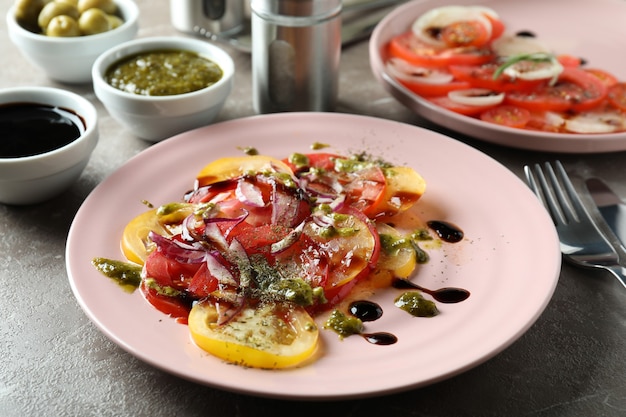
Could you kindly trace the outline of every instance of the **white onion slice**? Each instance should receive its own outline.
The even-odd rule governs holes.
[[[563,72],[563,66],[556,60],[541,62],[535,62],[526,60],[522,60],[507,67],[503,72],[506,75],[514,79],[534,80],[549,79],[553,79]]]
[[[558,129],[559,129],[564,126],[565,122],[565,119],[561,114],[554,112],[549,111],[545,113],[544,118],[544,122],[546,126],[552,127]]]
[[[449,92],[448,96],[451,100],[460,104],[472,106],[487,106],[500,104],[504,99],[504,93],[498,93],[488,89],[476,88],[471,88],[469,89],[457,90]]]
[[[478,21],[484,26],[488,33],[488,37],[491,38],[492,28],[490,20],[484,15],[484,11],[480,8],[459,6],[444,6],[432,9],[422,15],[413,23],[412,28],[413,33],[422,41],[430,45],[443,48],[447,46],[444,42],[432,35],[450,24],[462,21]]]
[[[626,118],[622,115],[612,112],[600,112],[596,113],[588,113],[575,116],[565,122],[565,128],[568,132],[584,134],[607,133],[611,133],[623,129],[626,124]]]
[[[500,57],[510,57],[523,54],[544,53],[551,53],[550,49],[543,43],[534,37],[518,36],[506,34],[493,41],[492,46],[495,53]]]
[[[453,77],[450,73],[438,70],[420,67],[413,65],[408,62],[398,58],[391,58],[386,64],[386,69],[389,75],[390,75],[396,79],[411,82],[433,85],[437,85],[446,84],[453,81]]]

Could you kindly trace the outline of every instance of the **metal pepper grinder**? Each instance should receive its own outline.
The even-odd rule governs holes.
[[[253,94],[254,108],[259,113],[268,113],[288,111],[333,111],[336,105],[338,89],[338,77],[341,47],[341,0],[251,0],[251,6]]]

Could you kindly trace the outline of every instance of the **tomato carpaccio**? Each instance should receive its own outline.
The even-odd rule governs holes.
[[[577,57],[552,51],[538,39],[526,32],[520,35],[508,34],[503,21],[494,10],[481,6],[443,6],[431,10],[418,17],[408,30],[392,38],[383,53],[388,74],[413,93],[449,111],[505,127],[561,133],[586,134],[613,133],[626,131],[626,85],[609,71],[592,65]],[[486,103],[482,100],[473,101],[463,96],[462,91],[476,88],[490,90],[495,94],[504,93],[502,101]]]
[[[161,311],[184,322],[194,303],[207,298],[219,306],[220,321],[225,320],[244,306],[260,302],[293,302],[313,313],[333,307],[347,296],[355,285],[377,268],[385,268],[378,263],[382,244],[376,226],[376,220],[392,218],[416,202],[423,192],[425,186],[417,173],[359,156],[348,157],[320,152],[308,154],[294,154],[283,160],[268,158],[257,159],[242,157],[238,164],[219,160],[209,165],[213,169],[200,182],[197,178],[193,189],[184,195],[183,201],[164,205],[151,213],[165,213],[169,219],[165,235],[152,231],[145,237],[146,251],[143,267],[141,289],[147,301]],[[143,222],[133,221],[125,231],[130,236],[140,235],[145,222],[158,224],[142,216]],[[409,205],[400,205],[397,199],[400,194]],[[245,168],[232,170],[237,164]],[[256,163],[258,168],[250,169]]]

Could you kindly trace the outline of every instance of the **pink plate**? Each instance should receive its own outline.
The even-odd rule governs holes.
[[[610,71],[621,80],[626,81],[626,67],[624,63],[624,52],[626,48],[626,26],[623,21],[626,14],[626,3],[622,0],[552,0],[548,1],[538,0],[513,1],[509,0],[457,0],[447,3],[457,5],[480,5],[490,7],[496,11],[511,33],[526,30],[532,32],[558,53],[567,54],[584,58],[589,68],[600,68]],[[500,126],[457,114],[429,102],[405,88],[384,72],[384,47],[391,38],[408,30],[415,19],[429,9],[447,4],[436,0],[414,0],[395,9],[378,24],[370,39],[370,64],[374,75],[387,91],[403,104],[425,118],[437,124],[484,141],[517,148],[551,152],[580,153],[595,153],[621,151],[626,150],[626,132],[606,134],[574,134],[537,132]]]
[[[556,233],[549,216],[526,185],[503,166],[473,148],[432,131],[392,121],[353,115],[317,113],[285,113],[230,121],[191,131],[154,145],[133,158],[96,187],[78,211],[68,236],[66,258],[70,285],[80,305],[97,327],[119,346],[149,364],[189,380],[227,390],[269,397],[313,399],[336,399],[388,393],[426,385],[464,371],[489,359],[519,338],[539,317],[552,295],[559,276],[561,258]],[[328,151],[350,154],[364,151],[395,164],[408,164],[424,176],[429,187],[417,206],[422,220],[448,220],[463,228],[465,240],[429,251],[432,260],[418,269],[414,278],[427,287],[457,286],[470,290],[471,296],[459,304],[439,304],[441,315],[431,319],[414,318],[392,305],[400,290],[382,290],[372,298],[386,311],[381,319],[367,325],[368,331],[388,331],[400,339],[394,346],[376,346],[355,335],[340,341],[334,332],[322,329],[323,354],[315,363],[298,369],[279,371],[248,369],[226,364],[193,345],[185,325],[178,324],[150,306],[137,291],[131,295],[100,273],[89,263],[96,257],[122,259],[119,241],[126,222],[145,210],[143,199],[157,205],[180,200],[204,165],[218,157],[242,155],[243,147],[253,147],[263,154],[283,158],[294,152],[309,152],[315,142],[329,143]]]

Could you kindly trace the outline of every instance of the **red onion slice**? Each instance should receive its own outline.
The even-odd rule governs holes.
[[[251,268],[250,261],[244,247],[237,239],[233,239],[228,248],[228,252],[225,255],[231,263],[237,266],[240,275],[239,280],[239,288],[249,288],[253,281],[253,278],[251,274]]]
[[[255,207],[264,207],[266,203],[263,198],[263,194],[259,187],[243,178],[237,183],[237,186],[235,192],[238,200],[243,203]]]
[[[222,263],[220,259],[214,254],[209,253],[206,260],[207,267],[212,276],[216,278],[219,284],[234,286],[237,286],[238,284],[233,275],[230,271],[227,266]]]
[[[148,236],[153,241],[166,257],[176,260],[178,262],[192,264],[204,262],[206,258],[206,250],[197,241],[191,244],[177,240],[168,238],[151,231]]]
[[[301,235],[305,225],[305,221],[303,221],[294,229],[289,232],[284,238],[277,242],[271,244],[270,249],[270,254],[275,255],[284,251],[297,242]]]

